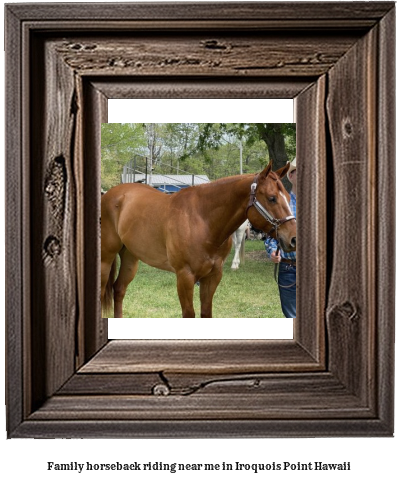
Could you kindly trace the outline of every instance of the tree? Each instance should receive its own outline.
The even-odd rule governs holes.
[[[295,157],[295,151],[296,125],[292,123],[263,123],[249,124],[239,123],[227,124],[221,123],[219,124],[203,124],[201,134],[199,138],[198,150],[203,150],[207,148],[217,149],[221,146],[224,135],[233,135],[241,140],[245,139],[246,145],[250,147],[261,139],[266,145],[269,156],[269,160],[273,160],[273,167],[277,170]]]
[[[147,139],[147,144],[149,156],[150,168],[151,172],[160,161],[160,156],[163,146],[163,124],[146,123],[143,124],[145,132]]]
[[[182,171],[185,172],[188,167],[188,160],[184,161],[183,156],[187,153],[193,151],[197,144],[198,134],[198,124],[188,123],[166,123],[164,129],[163,145],[164,149],[161,163],[165,172],[172,172],[178,174]]]
[[[127,164],[134,158],[135,154],[145,152],[146,142],[143,128],[141,124],[129,124],[111,123],[109,124],[102,124],[101,129],[101,180],[102,188],[106,190],[120,183],[120,178],[123,171],[123,166]]]
[[[255,124],[259,133],[260,138],[266,143],[269,154],[269,159],[273,161],[273,165],[274,169],[278,169],[286,164],[290,159],[291,161],[296,154],[288,154],[288,144],[286,141],[287,138],[296,136],[296,128],[295,124],[271,123],[266,124]]]
[[[242,141],[245,140],[245,146],[247,149],[255,146],[259,141],[263,141],[267,148],[269,161],[273,161],[273,169],[279,169],[294,158],[296,154],[296,125],[292,123],[258,123],[254,124],[236,123],[228,124],[224,123],[216,124],[207,123],[202,125],[197,149],[201,151],[208,149],[219,150],[223,145],[224,136],[233,136]],[[290,183],[284,179],[282,183],[289,189]],[[265,167],[266,159],[262,163],[262,167]]]
[[[295,137],[295,124],[255,124],[221,123],[217,124],[205,123],[178,123],[152,124],[137,123],[133,124],[102,124],[102,187],[106,190],[119,183],[124,166],[136,161],[135,167],[137,171],[145,172],[153,170],[160,174],[203,174],[208,176],[211,180],[240,173],[240,155],[243,173],[253,173],[261,171],[271,158],[273,162],[273,168],[277,169],[295,157],[296,146]],[[146,167],[145,156],[149,162]],[[136,155],[142,155],[141,161]]]

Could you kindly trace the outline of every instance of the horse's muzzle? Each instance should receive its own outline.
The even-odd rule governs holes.
[[[287,242],[282,238],[280,238],[280,243],[281,247],[284,252],[295,252],[296,250],[296,237],[292,237],[290,242],[287,246]]]

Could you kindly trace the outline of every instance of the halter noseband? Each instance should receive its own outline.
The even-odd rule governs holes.
[[[278,241],[277,232],[278,228],[282,225],[288,221],[295,219],[293,215],[288,216],[282,219],[276,219],[256,198],[256,191],[258,183],[257,183],[259,175],[258,173],[254,179],[253,183],[251,184],[251,188],[250,199],[246,209],[246,215],[247,215],[249,208],[253,206],[263,218],[265,218],[267,222],[271,224],[275,232],[275,236]]]

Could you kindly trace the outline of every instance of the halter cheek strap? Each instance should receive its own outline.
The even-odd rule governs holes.
[[[266,219],[266,221],[272,225],[276,235],[277,240],[277,231],[278,227],[287,222],[296,218],[292,215],[288,216],[282,219],[277,219],[256,199],[256,195],[257,183],[259,175],[257,174],[252,184],[251,183],[251,188],[250,199],[246,209],[246,215],[247,215],[249,208],[253,206],[258,212],[262,217]]]
[[[278,229],[281,225],[290,220],[295,219],[295,217],[291,215],[285,218],[281,219],[277,219],[265,208],[257,201],[256,196],[257,183],[259,175],[256,175],[254,181],[251,185],[250,199],[246,209],[246,215],[247,215],[249,208],[253,206],[260,214],[268,222],[272,225],[275,233],[275,237],[274,237],[277,241],[277,246],[276,255],[278,255],[280,248],[280,244],[278,236]],[[290,288],[296,285],[296,282],[288,286],[284,286],[278,283],[278,279],[277,277],[279,269],[279,264],[275,264],[274,276],[277,283],[279,287],[286,288]]]

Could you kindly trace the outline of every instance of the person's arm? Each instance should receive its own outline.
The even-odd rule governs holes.
[[[276,255],[277,247],[277,241],[271,237],[267,237],[264,243],[266,252],[270,260],[275,263],[279,263],[281,261],[281,257],[280,254]]]

